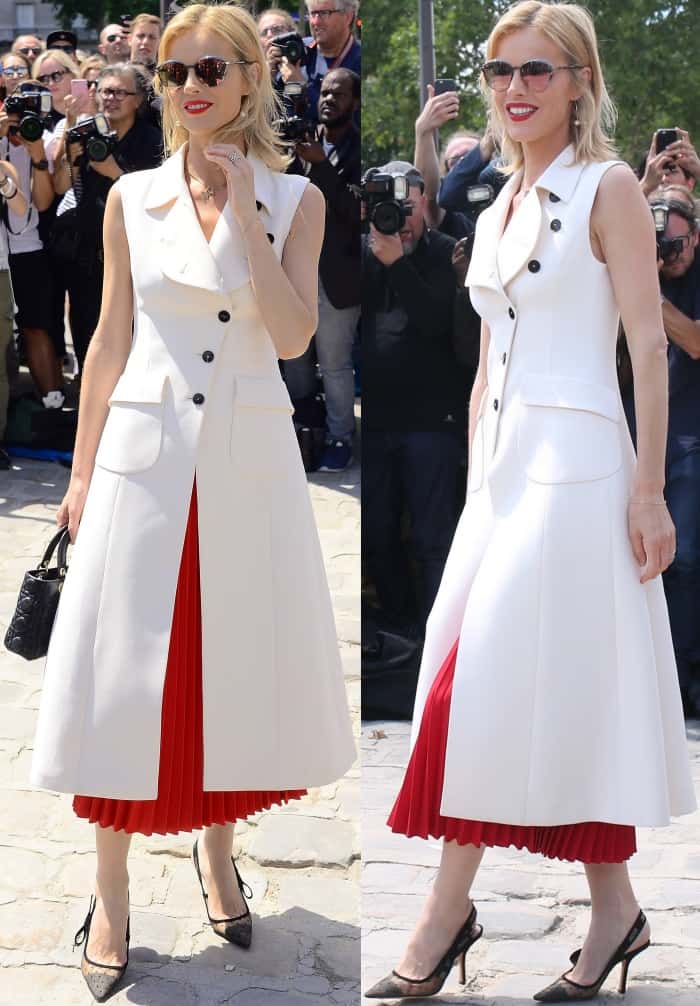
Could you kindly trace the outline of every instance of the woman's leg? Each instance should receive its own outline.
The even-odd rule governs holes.
[[[25,327],[23,330],[28,366],[35,384],[41,395],[45,396],[49,391],[62,390],[63,386],[63,377],[61,363],[57,357],[54,348],[47,331],[43,329]]]
[[[234,831],[234,824],[205,826],[198,841],[198,857],[205,888],[208,894],[208,906],[210,917],[220,919],[237,917],[246,911],[246,903],[239,889],[231,862]]]
[[[89,943],[86,953],[91,960],[104,964],[122,965],[126,960],[126,928],[129,909],[127,859],[131,836],[122,830],[118,831],[96,825],[97,870],[95,891],[97,902],[91,925]]]
[[[639,912],[640,908],[631,885],[626,862],[606,864],[584,864],[590,889],[592,910],[590,926],[579,960],[567,977],[580,984],[591,984],[598,978],[605,965],[631,928]],[[629,949],[633,949],[650,939],[650,928],[647,922],[639,936]]]
[[[402,960],[396,968],[397,973],[407,978],[416,979],[423,978],[430,974],[448,948],[467,919],[472,907],[472,902],[469,893],[483,855],[485,846],[460,845],[455,841],[443,842],[440,866],[432,888]]]

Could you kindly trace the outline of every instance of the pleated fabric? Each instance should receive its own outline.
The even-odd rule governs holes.
[[[127,833],[164,834],[196,830],[209,825],[233,822],[270,807],[303,796],[307,790],[263,791],[203,791],[203,732],[201,608],[196,478],[193,487],[177,585],[163,695],[158,793],[156,800],[124,800],[75,795],[72,806],[77,816]]]
[[[458,644],[457,640],[438,672],[427,699],[419,733],[407,768],[402,786],[387,822],[393,831],[410,837],[439,838],[463,844],[524,848],[551,858],[589,863],[609,863],[625,861],[636,852],[636,836],[634,826],[597,822],[588,822],[551,826],[527,826],[444,817],[440,812],[450,707]]]

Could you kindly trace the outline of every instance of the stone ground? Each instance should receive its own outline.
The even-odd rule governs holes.
[[[204,909],[190,857],[192,835],[134,837],[130,859],[132,942],[129,969],[120,990],[109,1002],[165,1006],[311,1006],[324,1003],[353,1006],[359,1002],[359,768],[357,764],[340,783],[312,791],[307,797],[237,825],[237,848],[242,875],[253,888],[254,943],[248,952],[222,941],[205,923]],[[93,827],[72,814],[71,797],[31,789],[27,782],[43,661],[28,663],[0,648],[0,1006],[79,1006],[93,1001],[79,971],[79,951],[72,951],[73,936],[87,912],[95,865]],[[349,698],[355,722],[359,723],[359,464],[340,475],[311,475],[309,482],[331,587]],[[68,481],[68,471],[58,464],[16,460],[12,472],[0,472],[0,632],[4,635],[24,571],[39,558],[54,529],[54,515]]]
[[[467,987],[458,986],[456,968],[449,976],[442,995],[411,1002],[469,1004],[481,1006],[530,1006],[533,994],[568,967],[568,956],[586,934],[589,910],[588,890],[581,866],[546,858],[516,849],[487,849],[472,892],[485,933],[467,954]],[[439,842],[393,835],[384,823],[400,785],[407,756],[409,723],[374,722],[363,724],[362,757],[363,932],[362,937],[363,987],[367,988],[397,964],[439,863]],[[630,877],[652,928],[652,946],[631,963],[625,1006],[697,1006],[700,997],[700,812],[680,818],[671,828],[637,830],[638,853],[630,861]],[[700,720],[686,724],[695,781],[700,791]],[[623,1002],[616,992],[619,967],[614,970],[597,1002]]]

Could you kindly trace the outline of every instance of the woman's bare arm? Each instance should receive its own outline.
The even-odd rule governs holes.
[[[592,243],[607,263],[627,339],[634,376],[637,441],[637,464],[632,486],[631,501],[629,513],[630,537],[636,557],[643,569],[640,581],[650,580],[668,566],[675,551],[675,536],[672,522],[663,501],[668,408],[668,380],[667,343],[663,325],[652,216],[635,176],[627,166],[617,165],[608,170],[601,181],[591,217]]]
[[[325,198],[317,187],[310,183],[306,187],[292,222],[284,248],[281,265],[268,238],[259,216],[245,230],[252,285],[265,326],[275,345],[279,359],[299,357],[306,349],[317,327],[318,315],[318,266],[325,224]]]
[[[59,526],[69,523],[71,538],[74,542],[92,474],[98,445],[108,413],[108,399],[125,367],[131,346],[132,334],[133,295],[130,268],[130,258],[118,186],[113,186],[108,195],[104,220],[104,283],[99,321],[89,344],[82,376],[79,415],[70,485],[57,515]]]

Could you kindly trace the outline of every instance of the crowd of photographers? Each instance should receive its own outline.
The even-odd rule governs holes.
[[[464,288],[477,216],[491,203],[505,183],[494,138],[460,130],[449,136],[439,160],[435,144],[436,130],[458,117],[459,101],[453,81],[436,81],[415,124],[414,163],[396,161],[368,169],[363,176],[363,204],[367,233],[363,235],[363,550],[366,572],[377,602],[371,618],[412,639],[421,633],[437,589],[455,524],[464,501],[466,450],[466,406],[478,359],[480,326]],[[684,708],[688,715],[700,715],[700,288],[699,207],[693,193],[700,189],[700,158],[686,130],[657,129],[638,175],[655,221],[663,319],[668,340],[669,392],[669,425],[665,494],[677,533],[677,555],[664,577]],[[623,402],[633,436],[635,432],[631,367],[622,330],[618,356]]]
[[[34,386],[33,409],[64,410],[67,391],[65,373],[73,374],[72,389],[79,388],[80,372],[100,311],[103,271],[102,228],[107,192],[120,174],[156,167],[163,159],[161,100],[153,86],[161,27],[158,17],[144,13],[103,27],[96,53],[80,52],[73,31],[53,31],[44,41],[30,34],[18,37],[0,59],[0,467],[10,467],[4,447],[10,380],[19,360],[27,363]],[[360,218],[357,194],[360,178],[359,110],[360,104],[360,46],[354,32],[359,0],[307,0],[308,35],[285,11],[271,8],[258,15],[258,26],[265,57],[280,100],[279,132],[294,158],[288,170],[308,175],[326,196],[327,222],[320,267],[319,326],[311,346],[302,359],[283,363],[284,376],[296,405],[295,416],[306,467],[339,472],[352,462],[354,427],[354,362],[360,306]],[[74,354],[67,353],[66,334]]]

